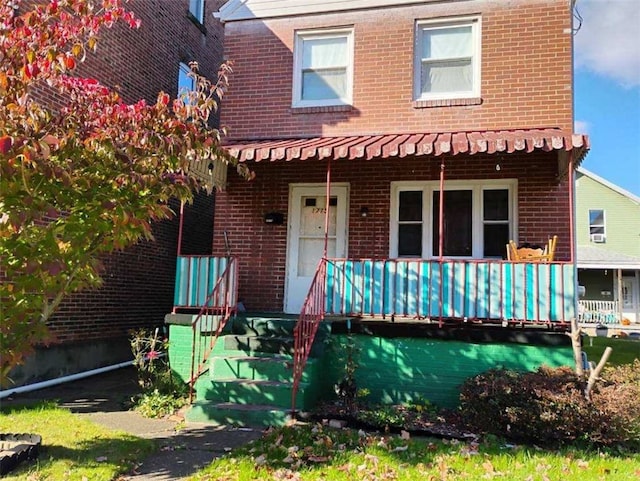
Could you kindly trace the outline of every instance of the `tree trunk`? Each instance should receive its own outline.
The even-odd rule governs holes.
[[[596,381],[600,373],[604,367],[612,351],[612,347],[606,347],[606,348],[596,368],[591,371],[585,390],[585,396],[589,401],[591,397],[591,392]]]
[[[581,333],[581,329],[578,323],[577,318],[572,318],[571,323],[571,329],[570,336],[572,341],[573,355],[574,353],[575,370],[576,374],[580,377],[584,377],[584,368],[582,358]]]

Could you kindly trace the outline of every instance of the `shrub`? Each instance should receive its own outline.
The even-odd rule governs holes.
[[[183,383],[173,374],[166,355],[168,347],[168,340],[159,337],[158,328],[152,333],[143,329],[131,332],[130,341],[135,365],[138,370],[139,383],[144,392],[133,399],[134,408],[146,417],[161,417],[171,414],[185,404],[188,391],[187,385]]]
[[[519,442],[552,444],[557,445],[577,441],[600,445],[631,444],[640,442],[640,384],[633,381],[635,373],[611,371],[609,375],[618,381],[607,381],[597,384],[590,401],[584,397],[584,381],[568,368],[553,369],[542,367],[535,373],[521,373],[504,370],[493,370],[467,380],[461,390],[461,414],[465,422],[475,429],[509,438]],[[632,380],[622,383],[622,378]]]

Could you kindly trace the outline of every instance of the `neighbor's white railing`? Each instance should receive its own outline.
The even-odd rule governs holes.
[[[620,316],[618,302],[616,301],[592,300],[579,300],[578,318],[578,322],[600,324],[614,324],[620,322]]]

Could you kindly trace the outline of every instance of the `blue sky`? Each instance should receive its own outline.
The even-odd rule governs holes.
[[[582,25],[574,38],[575,80],[575,132],[590,135],[591,149],[581,166],[640,197],[640,0],[577,0],[576,9],[582,19]]]

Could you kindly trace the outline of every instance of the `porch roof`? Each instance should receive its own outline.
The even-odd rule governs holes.
[[[230,154],[241,162],[266,160],[273,161],[279,160],[334,159],[347,159],[402,158],[408,156],[432,156],[465,154],[470,155],[484,153],[488,154],[521,152],[530,153],[536,150],[574,152],[574,165],[579,165],[589,149],[589,140],[586,135],[570,133],[557,128],[541,128],[543,129],[423,133],[386,134],[355,136],[337,136],[248,140],[230,140],[224,146]]]

